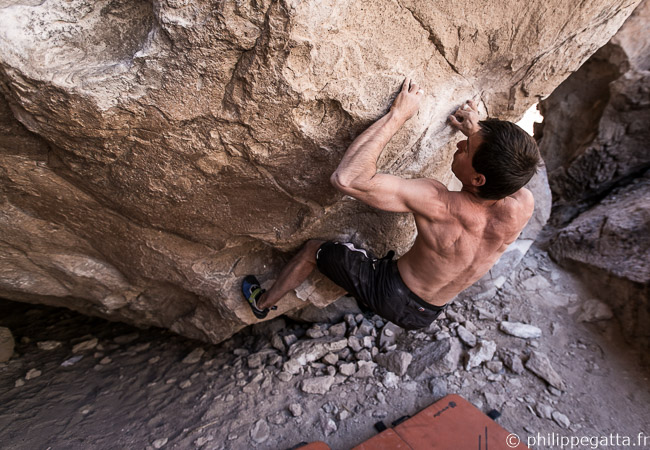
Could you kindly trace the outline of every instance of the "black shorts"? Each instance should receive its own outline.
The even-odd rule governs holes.
[[[429,326],[445,308],[429,304],[411,291],[402,280],[397,267],[397,261],[393,261],[391,256],[379,259],[366,250],[356,248],[351,243],[327,242],[322,244],[316,254],[317,266],[320,271],[335,283],[345,289],[364,307],[373,311],[384,318],[407,330],[424,328]]]

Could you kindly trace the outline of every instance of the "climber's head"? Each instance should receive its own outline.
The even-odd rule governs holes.
[[[471,186],[475,187],[476,194],[481,198],[494,200],[501,199],[513,194],[526,185],[535,173],[540,163],[540,156],[538,148],[534,139],[518,126],[511,122],[494,119],[490,119],[480,122],[481,131],[469,137],[468,154],[471,159],[471,169],[464,173],[466,179],[458,178],[465,184],[468,179]]]

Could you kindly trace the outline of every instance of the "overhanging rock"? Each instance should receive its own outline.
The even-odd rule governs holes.
[[[379,161],[381,170],[408,177],[429,175],[449,184],[453,134],[444,118],[468,97],[479,100],[491,116],[515,119],[540,96],[545,96],[612,36],[639,1],[597,0],[576,6],[558,0],[501,2],[486,9],[480,2],[368,1],[269,1],[232,2],[44,0],[4,2],[0,12],[0,133],[0,173],[2,192],[0,211],[0,297],[65,306],[87,313],[143,325],[158,325],[198,339],[218,342],[255,320],[237,293],[240,278],[247,273],[265,274],[264,284],[270,283],[283,263],[283,252],[296,250],[308,237],[351,239],[367,244],[379,255],[391,247],[403,252],[414,239],[414,227],[408,216],[378,212],[337,194],[327,181],[353,137],[386,111],[406,74],[420,82],[427,93],[419,114],[397,134]],[[328,281],[315,277],[299,290],[306,301],[324,307],[340,294]],[[279,314],[305,305],[304,301],[293,295],[280,305]]]

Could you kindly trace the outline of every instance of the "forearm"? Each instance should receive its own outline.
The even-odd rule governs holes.
[[[335,185],[348,187],[363,186],[373,178],[377,170],[377,160],[382,151],[389,141],[405,122],[403,117],[392,110],[377,121],[356,138],[348,148],[337,169],[332,176],[332,181]]]

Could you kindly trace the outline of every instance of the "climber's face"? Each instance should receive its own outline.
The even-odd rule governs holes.
[[[457,150],[454,155],[451,169],[455,176],[465,185],[471,185],[478,186],[484,183],[484,177],[476,172],[471,164],[475,153],[483,141],[480,132],[472,135],[466,139],[458,142],[457,145]],[[481,177],[483,177],[483,181],[481,181]]]

